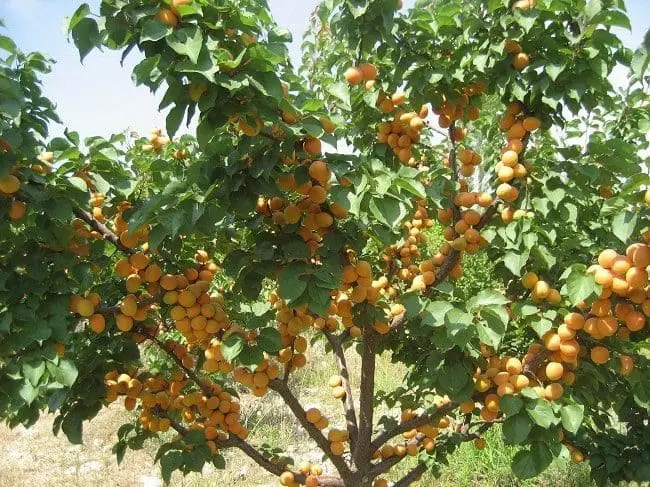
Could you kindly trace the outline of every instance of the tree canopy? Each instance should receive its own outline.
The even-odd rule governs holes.
[[[623,45],[612,29],[631,27],[622,0],[418,0],[412,10],[401,9],[401,0],[323,0],[316,9],[303,43],[303,64],[297,71],[287,55],[291,34],[274,23],[265,0],[102,0],[98,13],[83,4],[69,17],[68,32],[82,59],[106,48],[140,59],[132,73],[133,82],[164,93],[159,109],[168,111],[166,126],[145,137],[130,133],[84,138],[71,129],[52,139],[47,129],[59,120],[53,103],[42,94],[40,82],[52,63],[39,53],[24,54],[7,36],[0,36],[0,415],[10,426],[35,424],[43,410],[56,415],[55,428],[76,444],[82,441],[83,422],[119,398],[128,411],[114,450],[119,459],[152,437],[164,440],[156,457],[167,481],[173,471],[200,471],[206,463],[228,469],[224,450],[240,450],[285,485],[382,487],[390,470],[406,457],[418,457],[417,467],[393,485],[404,486],[437,469],[462,441],[485,447],[481,434],[499,423],[506,443],[520,446],[511,469],[522,480],[542,473],[555,458],[588,459],[595,481],[650,480],[650,378],[649,345],[650,183],[648,158],[650,141],[649,36],[635,51]],[[242,413],[248,400],[277,393],[323,455],[323,466],[303,463],[250,435]],[[304,410],[290,375],[318,360],[335,360],[340,373],[327,384],[343,411]],[[375,389],[376,356],[387,351],[408,370],[403,386],[380,394]],[[490,278],[463,275],[475,254],[484,254],[495,270]],[[352,348],[361,355],[360,387],[352,391],[345,351]],[[630,70],[625,88],[612,86],[609,76],[616,65]],[[196,122],[196,134],[176,136],[182,124]],[[326,356],[313,356],[313,343],[326,342]]]

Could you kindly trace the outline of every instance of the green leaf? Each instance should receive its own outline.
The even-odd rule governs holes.
[[[141,42],[148,41],[157,41],[164,38],[173,32],[173,30],[171,26],[162,23],[157,20],[153,19],[148,19],[143,23],[140,39]]]
[[[262,349],[268,353],[272,354],[276,353],[283,348],[283,345],[280,333],[274,328],[263,328],[260,332],[257,338],[257,343]]]
[[[592,295],[600,294],[600,287],[595,281],[593,275],[585,274],[584,266],[580,265],[574,265],[569,269],[570,273],[566,279],[566,287],[567,293],[572,305],[575,305],[580,302],[586,300]]]
[[[636,77],[640,79],[647,71],[650,66],[650,50],[645,47],[646,46],[642,46],[636,50],[633,55],[630,66],[632,71]]]
[[[480,292],[475,296],[469,299],[467,303],[467,306],[470,311],[474,311],[480,308],[485,306],[496,305],[504,305],[510,302],[502,293],[495,290],[488,289]]]
[[[402,224],[401,223],[407,214],[406,207],[401,201],[387,195],[381,198],[370,196],[369,208],[373,216],[380,222],[391,229],[395,229]]]
[[[100,39],[99,29],[96,20],[86,17],[79,20],[72,30],[72,38],[80,54],[80,58],[82,62],[88,53],[95,47],[99,45]]]
[[[589,0],[586,6],[584,11],[587,22],[588,21],[594,18],[602,9],[602,5],[601,0]]]
[[[242,351],[245,345],[245,341],[243,337],[239,334],[236,333],[229,336],[221,345],[221,351],[224,358],[227,362],[232,362]]]
[[[627,243],[629,238],[634,232],[638,219],[638,212],[624,211],[615,216],[612,221],[612,230],[615,236],[624,243]]]
[[[79,412],[74,410],[67,413],[64,418],[62,422],[61,427],[69,442],[73,444],[82,444],[82,437],[83,427],[82,418],[79,414]]]
[[[523,402],[521,398],[517,396],[513,395],[505,395],[500,398],[499,406],[501,410],[505,415],[510,416],[517,414],[523,406]]]
[[[42,361],[27,361],[23,362],[22,367],[23,375],[35,388],[38,384],[45,371],[45,362],[41,360]]]
[[[307,288],[307,280],[303,279],[303,276],[308,273],[311,273],[311,269],[305,264],[301,262],[295,262],[290,264],[281,271],[278,279],[280,294],[281,297],[286,300],[293,300],[301,296]]]
[[[166,118],[166,127],[169,137],[173,137],[178,130],[184,118],[187,106],[184,104],[178,104],[171,109]]]
[[[1,314],[0,315],[0,332],[9,332],[12,321],[12,313],[7,311],[6,311]]]
[[[530,253],[530,250],[525,250],[521,251],[509,251],[505,254],[504,259],[504,264],[508,270],[516,276],[521,276],[521,271],[528,261]]]
[[[424,325],[436,327],[444,325],[445,320],[445,316],[447,312],[454,308],[452,304],[444,301],[433,301],[427,305],[423,311],[422,318],[422,324]]]
[[[186,55],[195,64],[197,64],[203,41],[203,35],[201,30],[196,26],[189,26],[176,30],[173,34],[166,38],[167,44],[176,52],[181,55]]]
[[[416,196],[417,198],[424,199],[426,198],[426,190],[423,184],[418,181],[414,179],[397,178],[394,183],[401,188]]]
[[[560,414],[563,428],[568,431],[572,433],[576,433],[580,426],[583,420],[584,414],[584,406],[579,404],[572,405],[568,405],[561,407]]]
[[[24,400],[27,405],[31,405],[34,400],[38,397],[38,388],[34,386],[27,380],[25,380],[22,385],[18,391],[20,397]]]
[[[337,82],[326,87],[326,91],[337,99],[342,102],[342,108],[348,111],[351,111],[350,92],[349,87],[347,83],[343,82]]]
[[[81,191],[85,192],[88,190],[86,182],[82,179],[78,177],[73,176],[73,177],[68,178],[69,183],[73,186]]]
[[[74,13],[70,18],[68,22],[67,30],[69,32],[77,26],[79,22],[90,14],[90,6],[86,3],[84,3],[78,7]]]
[[[509,319],[507,311],[502,306],[494,306],[489,308],[485,308],[480,312],[482,320],[477,323],[476,326],[481,341],[495,348],[498,348],[505,334]]]
[[[512,471],[518,478],[522,480],[535,477],[544,471],[550,464],[553,458],[552,453],[544,443],[537,441],[531,445],[531,450],[522,450],[515,454],[512,464]]]
[[[528,414],[535,423],[543,428],[548,429],[552,424],[557,423],[557,419],[554,414],[550,403],[542,399],[538,399],[530,402],[527,402],[525,407]]]
[[[550,63],[545,66],[545,71],[554,82],[556,81],[559,75],[563,72],[567,65],[563,64]]]
[[[69,387],[74,384],[78,376],[78,371],[74,363],[67,359],[61,359],[56,366],[52,364],[48,363],[48,370],[55,380],[59,383]]]
[[[176,450],[172,450],[167,452],[161,459],[161,472],[163,479],[166,483],[170,482],[172,473],[181,467],[183,463],[183,457],[182,452]]]
[[[532,429],[532,424],[528,416],[524,412],[513,416],[508,417],[503,424],[503,431],[504,439],[507,444],[521,444],[527,439]]]

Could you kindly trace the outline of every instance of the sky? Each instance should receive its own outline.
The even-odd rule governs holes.
[[[155,127],[165,127],[164,114],[157,112],[158,101],[163,93],[152,95],[145,86],[135,87],[130,78],[131,69],[138,59],[135,51],[126,61],[124,67],[120,66],[120,53],[113,51],[100,52],[94,51],[86,57],[82,66],[75,46],[67,38],[64,29],[65,17],[73,13],[82,0],[0,0],[0,17],[6,25],[0,32],[13,38],[22,51],[39,51],[56,60],[52,73],[45,76],[43,82],[45,96],[57,103],[57,110],[64,124],[84,136],[97,135],[106,136],[129,129],[145,134]],[[302,35],[309,24],[309,18],[319,0],[269,0],[271,9],[277,24],[292,31],[294,41],[289,50],[295,65],[299,64]],[[626,0],[628,13],[632,23],[632,33],[621,29],[617,33],[629,47],[637,47],[641,42],[644,34],[650,27],[650,0]],[[613,75],[618,84],[623,83],[627,74],[619,70]],[[51,131],[53,135],[62,134],[63,127],[54,126]],[[101,0],[89,0],[90,7],[95,11]],[[404,9],[412,6],[415,0],[404,0]]]

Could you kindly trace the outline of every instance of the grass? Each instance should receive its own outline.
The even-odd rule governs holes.
[[[161,486],[158,466],[152,464],[158,445],[154,440],[146,444],[143,450],[127,452],[122,464],[118,466],[111,451],[117,429],[128,417],[120,405],[114,404],[84,427],[84,446],[69,445],[63,435],[56,437],[51,434],[52,417],[45,417],[31,430],[20,428],[10,431],[0,425],[0,449],[3,453],[3,460],[0,464],[0,487],[46,484],[52,486]],[[436,479],[426,474],[418,485],[445,487],[458,486],[507,487],[511,486],[578,487],[592,486],[588,466],[557,461],[538,479],[521,482],[510,472],[510,462],[518,449],[504,444],[497,426],[486,434],[487,448],[479,451],[470,443],[463,444],[448,459],[450,465],[442,467],[440,476]],[[271,394],[263,398],[243,395],[244,417],[250,432],[250,441],[254,444],[266,443],[283,448],[296,462],[306,460],[323,465],[326,471],[334,473],[331,464],[322,461],[322,457],[277,395]],[[328,357],[322,360],[310,360],[307,367],[291,375],[290,385],[305,408],[316,407],[327,412],[332,427],[344,427],[341,403],[331,397],[327,381],[336,371],[333,361],[324,352],[323,342],[317,342],[309,353],[311,357]],[[202,475],[192,474],[184,478],[178,474],[174,475],[171,485],[193,487],[213,486],[264,487],[277,486],[277,482],[239,452],[227,452],[227,471],[219,471],[207,466]],[[391,390],[402,384],[405,370],[401,365],[391,363],[389,354],[385,353],[377,361],[376,390]],[[415,466],[415,459],[407,458],[385,478],[395,481]],[[360,371],[360,359],[353,348],[346,352],[350,371]],[[353,392],[358,386],[358,373],[351,376]]]

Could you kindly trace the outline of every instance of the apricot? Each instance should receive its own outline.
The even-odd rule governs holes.
[[[362,71],[358,68],[354,67],[350,67],[345,71],[344,76],[345,80],[351,85],[357,85],[361,83],[364,79],[364,75]]]

